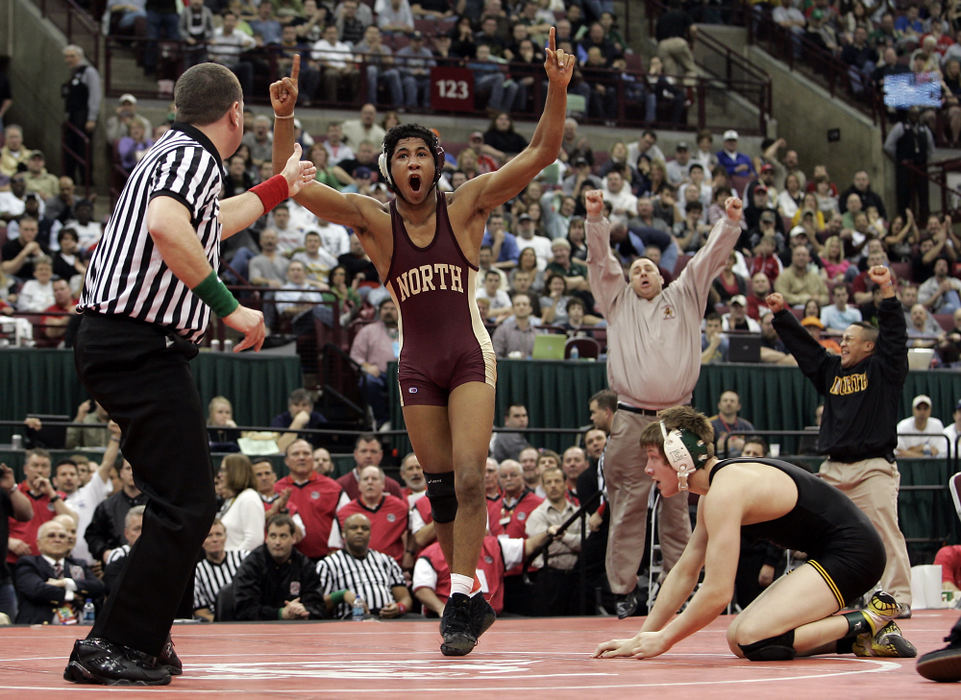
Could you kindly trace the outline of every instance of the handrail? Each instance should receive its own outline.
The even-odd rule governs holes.
[[[908,162],[894,165],[909,169],[917,175],[925,178],[940,189],[941,215],[950,214],[954,220],[961,214],[961,190],[952,188],[947,185],[947,173],[952,172],[961,172],[961,158],[952,158],[927,164],[922,167]],[[956,200],[955,206],[950,206],[950,196]]]
[[[99,22],[73,0],[34,0],[43,17],[59,28],[64,33],[68,42],[82,46],[90,63],[95,66],[99,66],[100,60],[100,29]]]
[[[760,134],[765,134],[767,130],[767,124],[772,115],[772,82],[770,76],[762,69],[749,61],[715,38],[703,32],[697,32],[695,36],[695,44],[699,44],[712,54],[721,56],[724,64],[724,75],[718,75],[703,61],[697,63],[701,68],[715,77],[723,80],[732,85],[737,85],[738,81],[734,79],[735,72],[746,74],[749,80],[756,81],[762,85],[761,100],[757,102],[759,123],[758,127]]]
[[[727,78],[731,79],[732,68],[736,67],[754,79],[763,82],[770,83],[771,78],[762,68],[756,65],[714,37],[703,32],[698,32],[695,36],[695,43],[699,42],[705,44],[706,47],[724,55],[727,66]]]
[[[753,104],[770,105],[770,80],[755,67],[753,71],[742,70],[746,77],[726,79],[722,76],[694,79],[693,90],[699,104],[695,110],[693,125],[666,123],[657,125],[682,130],[698,130],[706,128],[729,128],[731,123],[713,124],[708,122],[704,105],[710,91],[721,89],[743,93]],[[647,75],[626,70],[593,69],[600,77],[591,81],[605,84],[617,92],[617,113],[606,117],[583,117],[580,122],[602,124],[610,120],[622,127],[631,127],[651,124],[644,121],[644,110],[633,108],[627,99],[632,80],[636,84],[646,86]],[[113,97],[126,91],[140,97],[155,98],[163,96],[157,89],[147,90],[143,85],[118,82],[111,62],[117,53],[129,51],[129,46],[145,40],[111,35],[105,38],[106,67],[104,73],[104,93]],[[516,110],[511,113],[519,119],[535,121],[540,117],[545,94],[544,79],[538,79],[531,85],[532,108],[525,112]],[[366,54],[354,54],[355,62],[361,69],[356,97],[351,102],[321,105],[325,107],[355,107],[360,104],[366,91]],[[267,47],[251,49],[268,67],[268,80],[278,79],[278,51]],[[747,133],[763,133],[770,110],[763,109],[759,127],[743,124],[734,125]],[[172,55],[182,56],[183,41],[160,41],[159,44],[167,48]],[[463,67],[466,61],[454,58],[444,59],[436,58],[437,66]],[[268,96],[264,93],[245,96],[246,102],[254,104],[268,104]],[[502,65],[506,73],[521,63],[507,63]],[[403,59],[394,55],[395,67],[402,67]],[[742,59],[737,65],[741,67],[747,62]],[[723,82],[723,87],[718,87],[718,81]],[[430,113],[442,113],[432,109]]]
[[[752,14],[752,21],[746,23],[748,43],[758,45],[773,57],[785,63],[791,71],[803,72],[805,76],[828,90],[832,98],[841,98],[847,104],[871,118],[873,124],[883,123],[884,115],[872,76],[844,62],[833,52],[827,51],[802,34],[795,33],[779,25],[765,11]],[[856,93],[852,87],[852,78],[862,86],[862,92]]]
[[[734,79],[735,72],[744,74],[749,82],[757,82],[763,86],[759,99],[751,99],[754,95],[746,95],[750,101],[759,107],[759,121],[758,132],[762,135],[766,133],[767,122],[772,116],[772,97],[771,78],[763,69],[715,38],[701,31],[696,31],[693,36],[693,44],[699,44],[711,54],[720,57],[724,64],[724,73],[720,74],[713,70],[706,62],[695,59],[696,65],[715,79],[724,81],[737,91],[738,81]],[[645,0],[646,12],[651,40],[655,39],[656,21],[666,9],[666,5],[660,0]],[[735,3],[730,9],[732,21],[725,24],[736,24],[743,21],[740,17],[745,10],[741,5]]]
[[[71,158],[79,166],[83,173],[85,192],[87,198],[91,197],[92,169],[92,159],[91,136],[84,130],[65,120],[61,126],[61,144],[62,162],[66,163]],[[79,153],[69,146],[72,140],[66,136],[71,132],[76,140],[83,145],[83,153]]]

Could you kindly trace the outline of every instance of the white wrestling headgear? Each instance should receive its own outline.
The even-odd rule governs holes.
[[[663,421],[658,421],[663,439],[663,450],[668,462],[677,472],[679,491],[688,491],[688,478],[698,468],[704,465],[708,458],[708,451],[705,442],[689,431],[680,428],[674,429],[668,432]]]
[[[391,132],[397,129],[402,136],[390,139],[391,144],[388,148],[388,138],[385,136],[381,153],[378,158],[378,169],[388,188],[392,192],[396,192],[395,185],[390,170],[390,161],[399,138],[412,137],[422,139],[434,155],[435,169],[433,182],[435,186],[442,174],[445,161],[445,152],[436,134],[431,130],[416,124],[407,124],[392,127]]]

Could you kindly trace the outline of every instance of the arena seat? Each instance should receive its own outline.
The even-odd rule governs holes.
[[[951,331],[954,327],[953,314],[933,314],[934,321],[937,321],[944,331],[947,332]]]
[[[641,55],[634,52],[624,54],[626,72],[640,74],[644,73],[643,59]]]
[[[684,253],[678,256],[676,263],[672,272],[675,279],[677,279],[692,257],[692,255]]]
[[[959,519],[961,519],[961,471],[951,476],[948,481],[948,489],[951,495]]]
[[[909,262],[893,262],[889,264],[897,280],[912,281],[912,264]]]
[[[595,339],[587,337],[575,337],[567,340],[564,349],[564,358],[569,359],[573,350],[576,348],[580,359],[598,358],[600,351],[600,345]]]

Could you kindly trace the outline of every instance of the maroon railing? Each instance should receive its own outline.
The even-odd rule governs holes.
[[[772,113],[771,78],[764,70],[705,32],[694,32],[694,45],[700,48],[697,65],[716,80],[724,81],[727,89],[740,93],[748,102],[757,106],[759,111],[757,129],[750,132],[765,134],[767,123]],[[737,3],[732,3],[723,7],[714,8],[720,15],[725,25],[743,25],[750,11],[747,6]],[[657,20],[666,9],[666,5],[660,0],[644,0],[650,38],[654,39]],[[741,125],[731,124],[743,131],[748,130]],[[699,100],[699,109],[703,110],[703,101]],[[698,118],[699,124],[705,120]]]
[[[99,68],[100,58],[100,28],[96,19],[72,0],[34,0],[43,17],[51,22],[64,33],[69,43],[78,45],[82,47],[89,62]]]
[[[680,124],[664,121],[645,122],[643,104],[629,100],[631,85],[645,82],[645,73],[598,69],[592,81],[617,92],[616,111],[613,115],[579,115],[582,123],[604,124],[610,122],[620,127],[658,126],[683,130],[737,128],[747,133],[763,133],[770,114],[770,82],[762,72],[750,66],[730,51],[723,59],[726,66],[724,73],[690,80],[688,113],[696,102],[696,109]],[[154,81],[148,88],[143,80],[125,81],[118,79],[113,66],[115,58],[132,55],[136,50],[136,41],[126,37],[108,36],[105,41],[105,57],[104,86],[105,94],[115,96],[128,92],[140,97],[160,98],[169,96],[158,90]],[[761,114],[757,123],[712,123],[704,104],[716,92],[737,91],[753,104],[761,106]],[[253,50],[251,57],[260,63],[262,74],[256,77],[259,82],[268,82],[279,78],[278,51],[261,48]],[[326,103],[314,101],[313,107],[358,108],[366,99],[366,55],[355,55],[360,72],[360,82],[353,98],[348,102]],[[535,121],[542,112],[546,89],[543,79],[537,79],[531,87],[531,108],[511,113],[518,119]],[[179,42],[158,42],[168,57],[165,71],[174,77],[183,71],[183,44]],[[268,96],[265,88],[245,97],[251,104],[268,104]],[[437,59],[437,65],[461,66],[465,63],[458,59]],[[504,64],[506,73],[520,64]],[[395,65],[402,68],[402,58],[395,56]],[[380,104],[386,110],[400,105]],[[442,110],[430,109],[428,113],[446,113]]]
[[[748,41],[762,47],[765,51],[786,64],[790,70],[798,72],[826,89],[833,98],[838,98],[870,117],[874,124],[883,123],[884,118],[872,76],[842,61],[839,56],[812,41],[802,33],[795,33],[775,23],[769,14],[760,12],[752,16],[752,21],[747,23]]]

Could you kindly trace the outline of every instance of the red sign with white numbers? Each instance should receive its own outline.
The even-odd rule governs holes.
[[[435,110],[474,112],[474,79],[473,72],[467,68],[444,66],[439,66],[431,69],[430,77],[431,87],[431,108]]]

